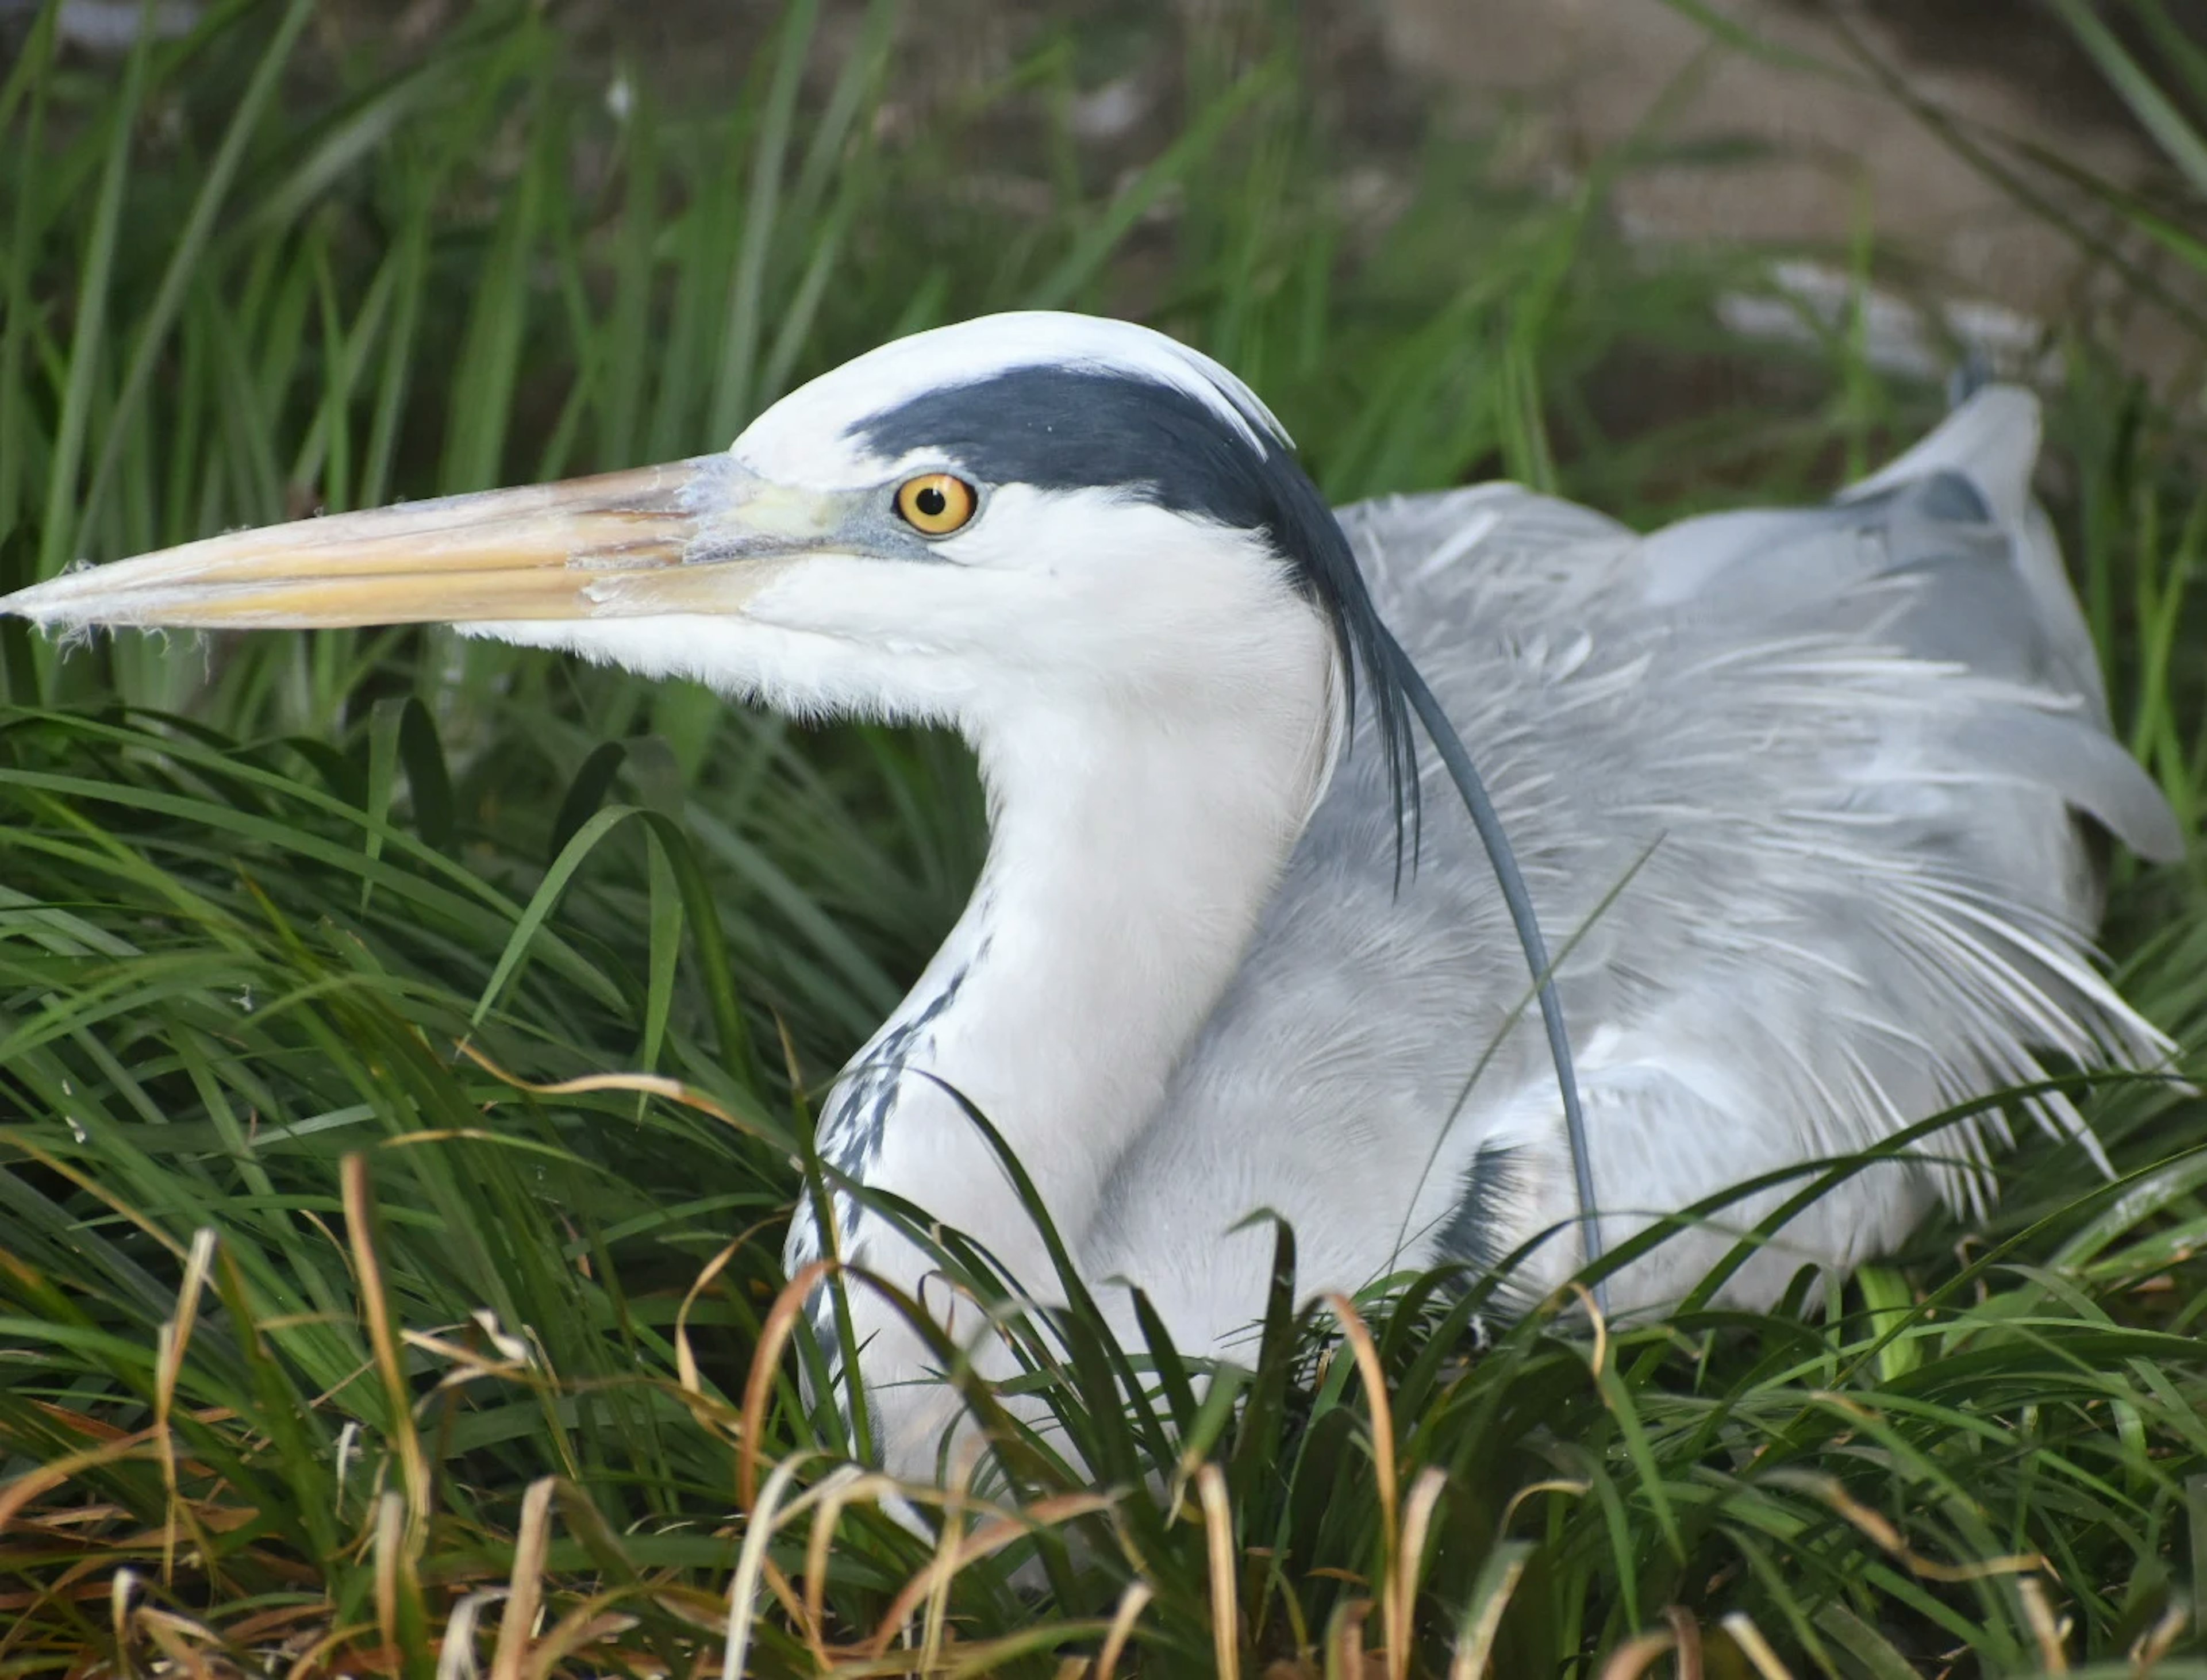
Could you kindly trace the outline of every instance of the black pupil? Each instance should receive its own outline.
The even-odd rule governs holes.
[[[930,485],[919,490],[914,497],[914,505],[923,516],[931,518],[938,517],[946,512],[948,505],[947,497],[939,487]]]

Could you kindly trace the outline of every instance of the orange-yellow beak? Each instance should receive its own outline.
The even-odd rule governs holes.
[[[70,573],[0,599],[0,608],[46,625],[210,628],[318,628],[414,623],[570,619],[730,609],[825,531],[827,511],[804,497],[760,483],[724,454],[541,486],[457,496],[245,531]]]

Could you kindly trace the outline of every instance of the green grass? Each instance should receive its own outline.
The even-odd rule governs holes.
[[[2207,1674],[2207,1194],[2199,1103],[2147,1083],[2087,1094],[2119,1177],[2041,1142],[2002,1163],[2003,1201],[1985,1230],[1937,1223],[1886,1264],[1764,1316],[1704,1307],[1599,1335],[1552,1309],[1477,1342],[1483,1284],[1423,1278],[1351,1306],[1297,1297],[1289,1243],[1255,1366],[1209,1389],[1169,1348],[1110,1349],[1083,1309],[1024,1332],[1039,1389],[1107,1492],[1003,1424],[1020,1509],[960,1513],[940,1550],[889,1520],[830,1409],[806,1412],[779,1247],[812,1101],[954,917],[985,838],[967,763],[953,742],[856,727],[810,732],[679,688],[416,631],[49,647],[8,622],[0,665],[0,1673],[715,1674],[739,1641],[749,1672],[1123,1673],[1618,1675]],[[1343,203],[1345,159],[1284,21],[1165,36],[1186,57],[1174,130],[1126,171],[1069,138],[1065,105],[1132,49],[1102,26],[1058,34],[991,87],[914,97],[890,6],[835,33],[793,0],[737,86],[698,111],[637,93],[627,117],[536,7],[463,8],[428,54],[332,47],[308,0],[228,0],[189,38],[105,67],[54,52],[51,8],[0,89],[0,585],[248,522],[698,452],[799,379],[895,332],[1022,302],[1135,311],[1230,362],[1271,398],[1337,499],[1507,472],[1650,522],[1718,502],[1813,494],[1940,406],[1861,364],[1845,332],[1811,351],[1749,350],[1718,333],[1712,298],[1760,280],[1763,252],[1652,258],[1618,242],[1601,204],[1623,155],[1560,200],[1498,185],[1504,138],[1430,146],[1399,218],[1375,237]],[[2088,341],[2064,339],[2049,479],[2128,735],[2195,834],[2207,804],[2198,571],[2207,553],[2198,419],[2160,407]],[[2126,37],[2066,4],[2079,42],[2171,157],[2168,195],[2102,195],[2110,212],[2207,272],[2197,210],[2207,68],[2153,0],[2130,0]],[[2207,1024],[2207,894],[2197,872],[2117,870],[2112,939],[2135,999],[2188,1040]],[[1691,367],[1726,395],[1619,432],[1601,419],[1620,389]],[[1958,132],[2004,171],[2034,159]]]

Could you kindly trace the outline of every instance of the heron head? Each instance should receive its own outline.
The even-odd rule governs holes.
[[[0,602],[42,625],[272,628],[445,621],[470,634],[569,649],[646,673],[690,677],[788,708],[966,720],[994,700],[1250,686],[1278,678],[1283,656],[1301,657],[1322,673],[1354,650],[1372,611],[1345,538],[1264,404],[1223,366],[1145,327],[1072,314],[1026,313],[982,318],[886,344],[789,394],[759,416],[724,454],[524,489],[463,495],[236,534],[57,577]]]

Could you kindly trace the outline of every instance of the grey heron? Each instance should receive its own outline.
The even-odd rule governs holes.
[[[2041,1078],[2048,1053],[2088,1067],[2161,1066],[2171,1048],[2093,966],[2100,891],[2088,823],[2153,859],[2178,856],[2181,836],[2156,786],[2113,738],[2090,641],[2030,482],[2039,442],[2034,399],[1991,387],[1883,471],[1815,508],[1715,514],[1642,537],[1599,513],[1504,484],[1326,508],[1259,397],[1220,364],[1139,326],[1031,312],[975,320],[884,344],[781,399],[720,455],[546,487],[460,496],[220,537],[52,579],[0,604],[44,625],[279,627],[425,622],[702,682],[794,714],[862,714],[954,726],[972,743],[989,798],[990,847],[968,906],[908,995],[843,1073],[822,1113],[821,1155],[852,1183],[895,1193],[974,1236],[1038,1297],[1053,1280],[1029,1217],[960,1099],[988,1116],[1022,1161],[1087,1277],[1139,1283],[1183,1349],[1229,1354],[1265,1298],[1271,1238],[1245,1218],[1269,1210],[1296,1229],[1306,1286],[1355,1289],[1393,1270],[1452,1260],[1486,1265],[1540,1235],[1516,1287],[1540,1293],[1577,1265],[1573,1179],[1558,1094],[1508,917],[1464,814],[1409,738],[1400,680],[1375,654],[1390,626],[1482,767],[1558,959],[1598,1204],[1613,1241],[1736,1182],[1875,1143],[1950,1103]],[[1797,1216],[1726,1285],[1733,1302],[1768,1302],[1805,1259],[1843,1267],[1893,1243],[1939,1198],[1975,1194],[1969,1165],[1924,1153],[1852,1177]],[[912,1333],[861,1293],[862,1361],[893,1462],[919,1467],[945,1412]],[[1612,1280],[1621,1310],[1672,1301],[1783,1193],[1768,1192],[1658,1248]],[[843,1255],[917,1292],[929,1260],[905,1235],[846,1195],[834,1200]],[[1411,864],[1398,852],[1403,774],[1427,781]],[[801,1213],[788,1241],[792,1269],[821,1252],[821,1227]],[[2044,1095],[2040,1119],[2081,1133],[2067,1103]]]

